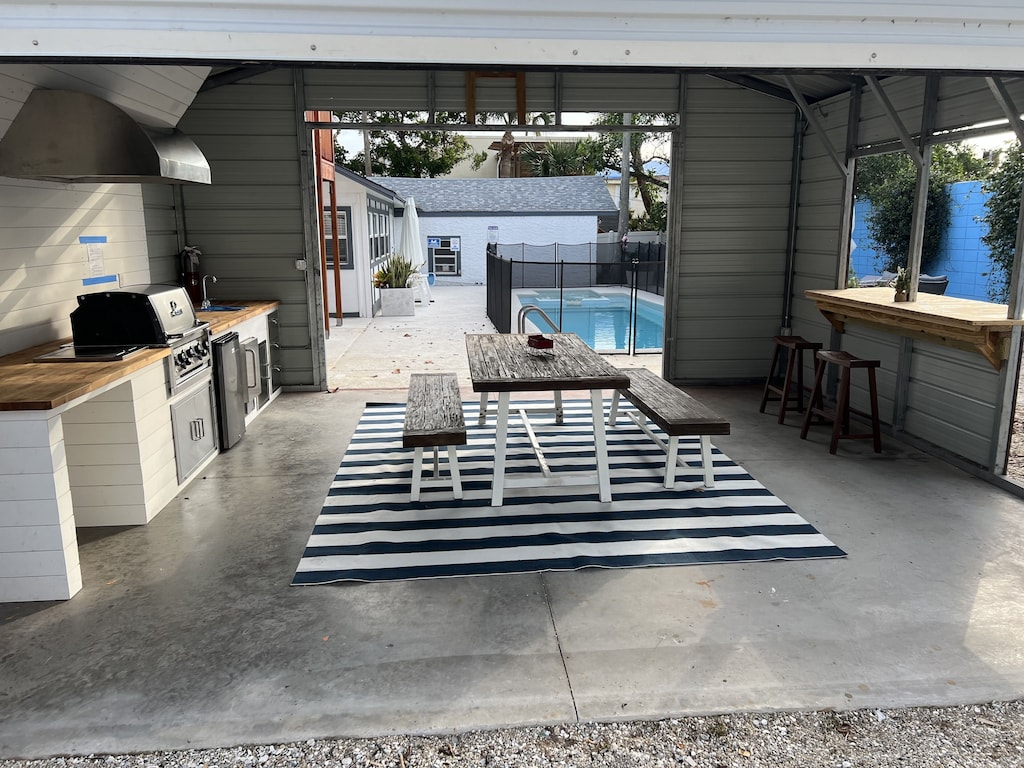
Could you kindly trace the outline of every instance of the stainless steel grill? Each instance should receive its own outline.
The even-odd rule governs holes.
[[[42,362],[78,362],[122,360],[148,347],[169,347],[171,351],[167,364],[169,390],[174,394],[212,368],[209,324],[198,320],[186,290],[180,286],[144,285],[78,296],[78,306],[71,314],[73,345],[36,359]]]

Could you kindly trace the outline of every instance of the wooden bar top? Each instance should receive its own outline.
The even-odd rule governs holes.
[[[471,377],[474,392],[504,392],[582,389],[623,389],[629,386],[629,376],[613,366],[588,346],[575,333],[546,335],[554,341],[550,354],[541,354],[527,346],[528,334],[466,334],[466,343]]]
[[[807,290],[804,295],[812,301],[837,331],[844,332],[846,321],[859,321],[897,334],[971,350],[981,354],[998,370],[1006,357],[1009,335],[1014,326],[1024,325],[1024,320],[1009,319],[1007,305],[918,292],[915,302],[894,302],[894,290],[890,286],[833,290]]]
[[[235,326],[247,320],[272,310],[280,305],[280,301],[274,300],[261,300],[257,301],[217,301],[216,306],[244,306],[243,310],[211,311],[197,310],[196,315],[198,320],[210,323],[211,336],[215,337]]]
[[[33,362],[34,358],[72,342],[69,338],[43,344],[0,357],[0,411],[29,411],[54,409],[126,377],[169,356],[170,350],[164,347],[147,349],[123,361],[101,362]],[[231,327],[276,307],[280,301],[252,301],[224,302],[221,305],[245,305],[245,310],[214,312],[197,312],[197,319],[211,323],[211,334],[216,336]]]

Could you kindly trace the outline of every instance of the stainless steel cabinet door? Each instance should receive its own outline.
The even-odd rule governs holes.
[[[211,380],[192,394],[186,396],[170,406],[178,483],[184,482],[200,464],[217,450],[216,425],[214,414],[214,405],[213,384]]]

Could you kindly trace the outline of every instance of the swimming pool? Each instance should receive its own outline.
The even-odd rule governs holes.
[[[516,292],[520,305],[535,304],[561,326],[562,331],[575,333],[598,352],[627,352],[632,332],[630,321],[630,297],[627,291],[606,292],[592,289],[569,289],[562,294],[556,289],[524,290]],[[664,331],[664,313],[662,305],[641,295],[637,301],[636,351],[656,352],[662,350]],[[544,332],[549,331],[542,318],[534,315],[527,319]],[[564,300],[564,308],[559,302]]]

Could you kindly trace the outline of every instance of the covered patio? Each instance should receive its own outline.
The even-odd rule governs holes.
[[[495,10],[434,2],[411,14],[406,6],[274,2],[232,10],[181,3],[81,4],[81,12],[14,3],[1,30],[4,131],[37,89],[81,89],[127,111],[140,126],[182,131],[208,159],[214,184],[194,186],[131,180],[13,168],[0,179],[5,284],[0,289],[0,354],[66,336],[88,246],[110,235],[110,276],[145,283],[176,283],[180,248],[202,244],[204,273],[221,276],[219,298],[280,300],[280,345],[274,357],[283,392],[238,445],[218,457],[144,527],[77,529],[59,449],[38,451],[48,463],[30,527],[20,523],[24,498],[0,494],[0,526],[30,530],[0,537],[0,576],[18,579],[37,553],[81,564],[83,587],[71,600],[0,604],[0,757],[125,752],[335,736],[454,731],[516,724],[652,718],[737,711],[911,706],[1022,698],[1024,666],[1018,639],[1024,627],[1024,524],[1019,489],[1003,478],[1020,361],[1024,279],[1012,274],[1006,315],[1017,326],[987,349],[880,329],[861,311],[846,328],[830,323],[807,294],[846,285],[855,165],[860,156],[897,150],[913,155],[924,191],[933,144],[992,132],[998,120],[1022,137],[1024,12],[1008,5],[975,11],[946,0],[921,5],[823,2],[810,13],[779,3],[771,14],[714,5],[648,3],[627,18],[618,4],[570,2],[542,9],[524,4]],[[309,120],[306,113],[387,109],[462,116],[435,128],[468,131],[484,113],[514,108],[521,128],[528,112],[554,113],[553,132],[579,128],[561,117],[578,111],[672,114],[665,357],[652,367],[727,417],[733,429],[715,445],[848,554],[843,559],[578,571],[300,587],[289,585],[325,496],[367,403],[402,401],[409,370],[455,370],[465,383],[463,334],[486,327],[482,301],[435,291],[435,304],[412,318],[343,329],[325,342],[318,198],[312,132],[340,127]],[[801,441],[796,420],[784,426],[757,409],[771,339],[790,332],[882,363],[883,451],[856,442],[830,457],[824,429]],[[14,444],[0,468],[0,487],[10,488],[22,473],[22,446]],[[33,533],[46,522],[56,533],[45,543]],[[920,243],[913,244],[908,264],[918,272]]]
[[[88,529],[79,534],[85,588],[71,601],[4,605],[0,629],[6,695],[0,707],[0,757],[100,753],[299,740],[313,737],[441,732],[534,723],[636,719],[755,710],[892,707],[1019,698],[1024,690],[1024,666],[1017,641],[1024,629],[1024,527],[1019,498],[886,435],[880,456],[865,443],[844,443],[836,457],[827,453],[827,429],[800,441],[797,421],[780,427],[771,413],[759,414],[757,386],[687,387],[732,422],[732,433],[713,442],[849,554],[845,559],[605,570],[300,587],[288,586],[317,512],[366,402],[401,402],[407,370],[456,370],[465,384],[463,331],[487,330],[482,287],[435,289],[435,304],[414,316],[351,324],[329,341],[331,392],[283,394],[238,446],[225,454],[148,525],[127,529]],[[375,377],[364,360],[376,354]]]

